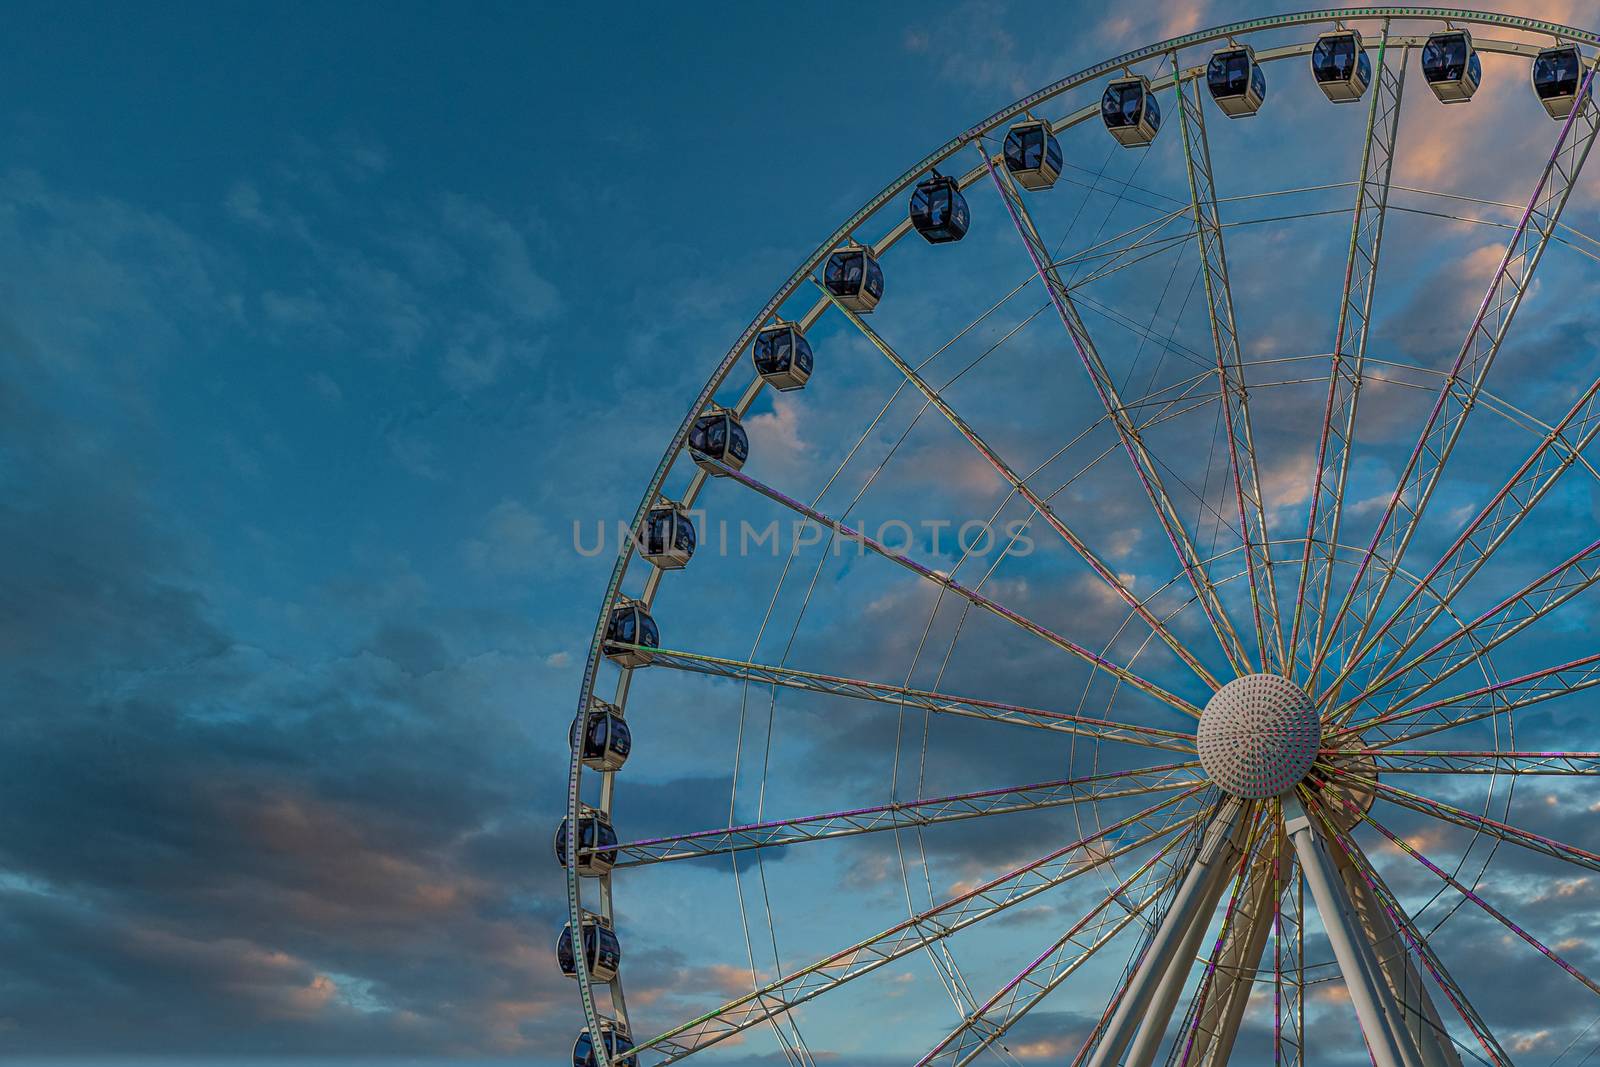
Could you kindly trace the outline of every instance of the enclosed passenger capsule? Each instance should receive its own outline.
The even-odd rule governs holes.
[[[843,306],[858,313],[869,313],[878,305],[884,291],[884,277],[878,262],[867,248],[857,245],[851,245],[831,254],[824,269],[824,284],[829,292]]]
[[[752,348],[752,357],[758,373],[768,384],[781,391],[790,391],[802,388],[810,377],[813,367],[813,355],[811,347],[795,323],[780,321],[761,330],[757,335]]]
[[[650,654],[636,647],[622,647],[629,646],[659,647],[659,633],[656,625],[641,601],[622,597],[612,610],[607,625],[603,647],[603,654],[623,668],[637,668],[650,663]]]
[[[1426,81],[1440,101],[1446,103],[1464,102],[1471,99],[1481,80],[1481,63],[1472,43],[1470,34],[1462,29],[1430,35],[1422,51],[1422,70]]]
[[[1553,119],[1564,120],[1570,115],[1573,105],[1577,101],[1583,78],[1583,64],[1577,46],[1566,45],[1543,50],[1536,57],[1531,68],[1531,79],[1536,96]]]
[[[610,872],[617,859],[617,836],[607,815],[584,804],[579,811],[579,830],[577,842],[577,872],[587,877],[598,877]],[[563,819],[554,836],[554,851],[562,868],[567,868],[567,854],[569,819]]]
[[[612,1067],[638,1067],[638,1056],[626,1054],[633,1048],[628,1029],[623,1023],[602,1018],[599,1023],[602,1043]],[[573,1057],[574,1067],[598,1067],[599,1062],[594,1041],[586,1027],[580,1034],[574,1046]]]
[[[1361,98],[1370,82],[1371,76],[1371,64],[1363,49],[1361,35],[1356,30],[1333,30],[1319,35],[1312,51],[1311,61],[1314,78],[1329,100],[1335,102],[1350,102]]]
[[[1059,143],[1045,121],[1031,119],[1014,124],[1008,131],[1003,145],[1003,158],[1008,171],[1017,182],[1025,188],[1036,191],[1051,188],[1061,174],[1063,157]]]
[[[1123,147],[1138,147],[1150,144],[1158,132],[1161,121],[1160,109],[1148,79],[1141,74],[1111,80],[1102,95],[1101,112],[1105,126]]]
[[[599,915],[586,915],[582,922],[582,939],[584,956],[589,978],[596,982],[608,982],[616,977],[620,964],[620,945],[609,920]],[[557,944],[558,963],[563,974],[576,980],[578,976],[571,922],[564,926]]]
[[[949,243],[961,240],[968,231],[970,219],[967,204],[956,179],[934,172],[932,176],[918,183],[909,202],[909,218],[913,226],[922,237],[931,244]]]
[[[1251,47],[1247,45],[1223,49],[1213,53],[1207,64],[1206,79],[1209,92],[1221,111],[1230,117],[1247,117],[1255,115],[1264,101],[1266,94],[1266,79]]]
[[[688,512],[678,503],[662,498],[647,514],[642,529],[636,534],[636,541],[641,555],[650,563],[660,569],[680,569],[686,565],[696,549],[696,531]]]
[[[631,732],[623,716],[622,709],[591,695],[588,708],[574,719],[570,732],[570,746],[578,751],[584,765],[596,771],[606,772],[618,770],[623,766],[631,750]]]
[[[692,424],[688,440],[691,456],[702,469],[720,477],[724,472],[705,460],[714,460],[734,470],[741,469],[749,454],[749,438],[739,419],[731,410],[713,405]]]

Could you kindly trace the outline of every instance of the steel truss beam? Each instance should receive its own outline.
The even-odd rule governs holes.
[[[1274,829],[1272,845],[1251,868],[1237,921],[1225,932],[1213,970],[1215,988],[1197,1013],[1192,1046],[1186,1056],[1187,1061],[1209,1067],[1227,1063],[1267,945],[1274,929],[1289,858],[1285,853],[1286,839]]]
[[[1414,1067],[1421,1062],[1419,1053],[1382,977],[1340,876],[1323,843],[1323,835],[1315,829],[1299,797],[1292,792],[1283,798],[1285,828],[1300,860],[1357,1015],[1375,1067]]]
[[[1355,644],[1359,648],[1373,626],[1380,606],[1487,378],[1600,129],[1600,109],[1576,106],[1566,119],[1525,210],[1512,235],[1456,359],[1337,612],[1327,624],[1309,675],[1315,679],[1344,618],[1351,611],[1362,621]],[[1379,557],[1390,562],[1382,574],[1369,580],[1369,567]],[[1589,91],[1595,72],[1590,66],[1580,88],[1580,100]]]
[[[987,816],[1098,802],[1188,788],[1202,781],[1196,773],[1198,760],[1140,770],[1115,772],[807,816],[784,820],[775,820],[624,843],[615,847],[617,868],[718,855],[884,831],[927,826]]]
[[[638,1044],[637,1052],[661,1054],[660,1063],[670,1063],[717,1043],[758,1024],[781,1015],[841,985],[980,922],[1052,888],[1204,819],[1204,811],[1163,823],[1157,819],[1181,802],[1201,794],[1207,787],[1202,784],[1123,819],[1010,872],[919,913],[867,939],[780,978],[713,1011]],[[1115,836],[1129,830],[1137,834],[1130,842]]]
[[[1309,653],[1321,645],[1322,625],[1331,593],[1335,551],[1339,542],[1343,503],[1354,437],[1355,420],[1369,333],[1369,324],[1387,210],[1409,47],[1401,47],[1399,64],[1392,64],[1386,22],[1377,60],[1377,75],[1369,103],[1365,136],[1336,327],[1327,401],[1318,449],[1317,473],[1312,496],[1290,639],[1290,654],[1298,660],[1301,629],[1314,636]],[[1314,597],[1314,617],[1306,614]]]
[[[1247,810],[1244,802],[1228,797],[1212,819],[1196,857],[1122,994],[1088,1063],[1088,1067],[1115,1067],[1128,1049],[1126,1067],[1148,1067],[1182,985],[1186,967],[1174,967],[1176,961],[1191,961],[1240,851],[1239,838],[1246,823]],[[1146,1037],[1155,1019],[1160,1019],[1154,1039]]]
[[[1063,283],[1019,193],[986,150],[979,146],[985,165],[999,193],[1062,322],[1131,461],[1136,474],[1200,604],[1236,674],[1249,673],[1249,660],[1195,547],[1162,482],[1157,465],[1142,440],[1066,287]]]
[[[1208,1006],[1219,995],[1218,984],[1225,990],[1233,985],[1230,978],[1220,972],[1222,958],[1229,943],[1238,939],[1242,923],[1248,921],[1249,911],[1246,903],[1246,890],[1251,881],[1254,854],[1271,806],[1257,804],[1248,839],[1240,851],[1237,870],[1223,913],[1218,933],[1200,976],[1196,990],[1168,1056],[1169,1065],[1176,1059],[1177,1067],[1188,1067],[1201,1037],[1202,1020]],[[1168,1011],[1159,1021],[1153,1012],[1143,1028],[1149,1033],[1152,1044],[1158,1045],[1164,1036]],[[1174,960],[1173,976],[1180,992],[1192,960]],[[1209,924],[1203,920],[1195,924],[1203,930]]]
[[[1491,1063],[1509,1066],[1511,1061],[1434,950],[1348,833],[1337,825],[1326,810],[1319,809],[1317,813],[1328,836],[1343,854],[1343,861],[1362,881],[1371,900],[1382,913],[1388,930],[1396,931],[1412,955],[1422,962],[1429,974],[1488,1054]],[[1424,1015],[1428,1022],[1426,1031],[1415,1031],[1437,1038],[1443,1047],[1437,1051],[1443,1056],[1460,1059],[1436,1012]],[[1419,976],[1416,987],[1421,989]]]
[[[1169,870],[1152,880],[1149,873],[1185,840],[1175,837],[1124,880],[1038,957],[971,1013],[920,1061],[917,1067],[947,1062],[963,1067],[976,1059],[1101,948],[1147,910],[1176,880],[1179,874]],[[1141,901],[1131,906],[1123,904],[1121,914],[1098,918],[1112,903],[1119,903],[1136,890],[1149,890]],[[1085,936],[1098,934],[1091,942]]]
[[[1596,994],[1600,996],[1600,984],[1570,963],[1506,916],[1474,891],[1425,856],[1409,842],[1353,805],[1348,798],[1343,798],[1342,803],[1364,823],[1371,826],[1402,851],[1409,855],[1445,883],[1564,970]]]
[[[1211,157],[1198,90],[1184,92],[1183,71],[1175,52],[1169,57],[1174,70],[1172,83],[1178,107],[1192,212],[1203,269],[1207,309],[1219,377],[1219,391],[1235,492],[1239,533],[1245,551],[1252,611],[1262,670],[1287,671],[1275,579],[1269,553],[1270,541],[1260,483],[1225,248],[1216,199]]]
[[[1358,748],[1346,750],[1323,749],[1322,756],[1371,756],[1380,774],[1493,774],[1559,776],[1600,776],[1600,752],[1537,752],[1527,751],[1380,749]]]
[[[1388,619],[1356,650],[1341,673],[1340,681],[1369,657],[1384,638],[1398,627],[1402,639],[1371,677],[1388,679],[1407,653],[1448,608],[1455,596],[1481,569],[1562,476],[1572,467],[1600,432],[1600,379],[1595,379],[1492,498],[1466,526],[1432,569],[1412,588]],[[1428,608],[1421,593],[1426,589],[1436,590],[1436,602]]]
[[[895,685],[687,652],[632,645],[615,645],[620,649],[650,655],[651,665],[730,679],[919,709],[935,713],[1051,730],[1088,738],[1186,754],[1194,753],[1193,733],[1137,725]]]
[[[1509,715],[1525,707],[1600,685],[1600,653],[1598,653],[1429,703],[1355,722],[1323,739],[1337,748],[1338,738],[1359,735],[1395,722],[1423,720],[1387,737],[1381,745],[1365,741],[1367,747],[1384,748],[1499,715]]]
[[[1586,849],[1473,813],[1446,803],[1421,796],[1353,772],[1335,768],[1333,773],[1338,777],[1347,777],[1359,783],[1378,797],[1405,808],[1475,832],[1485,833],[1501,841],[1593,871],[1600,871],[1600,854]]]
[[[979,454],[1090,567],[1101,580],[1140,617],[1161,640],[1212,689],[1218,688],[1217,680],[1150,609],[1092,549],[1086,544],[997,452],[904,359],[853,310],[836,301],[838,308],[901,375],[932,405],[939,411]],[[828,290],[818,282],[818,286],[825,294]]]
[[[1553,612],[1600,581],[1600,540],[1596,540],[1400,666],[1394,667],[1334,716],[1336,722],[1346,721],[1362,703],[1378,704],[1389,710],[1411,704],[1450,677],[1480,660],[1496,647]],[[1413,674],[1421,674],[1423,681],[1407,689],[1403,684]]]
[[[853,542],[878,555],[902,566],[978,606],[1034,634],[1047,642],[1112,675],[1129,685],[1195,718],[1199,716],[1199,707],[1152,682],[1027,618],[939,571],[934,570],[890,549],[871,537],[798,501],[792,499],[748,475],[710,458],[696,453],[696,459],[714,465],[719,473],[823,527],[831,530],[845,542]]]
[[[1329,840],[1338,846],[1338,864],[1352,895],[1359,894],[1373,923],[1374,945],[1395,945],[1387,951],[1386,978],[1398,1002],[1405,1006],[1413,1037],[1432,1067],[1459,1067],[1460,1058],[1411,958],[1418,959],[1495,1064],[1511,1064],[1508,1056],[1432,947],[1357,844],[1324,806],[1318,804],[1315,812]],[[1430,1040],[1438,1044],[1434,1049],[1426,1049]]]

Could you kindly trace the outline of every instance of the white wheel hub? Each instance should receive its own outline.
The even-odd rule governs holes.
[[[1234,679],[1215,692],[1203,710],[1197,733],[1198,754],[1203,768],[1216,785],[1233,796],[1248,799],[1265,799],[1283,794],[1303,779],[1315,760],[1321,737],[1321,723],[1314,703],[1301,687],[1277,674],[1253,674]]]

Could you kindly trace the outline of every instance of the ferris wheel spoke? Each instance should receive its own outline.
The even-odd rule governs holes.
[[[637,1051],[661,1054],[660,1064],[673,1062],[795,1008],[854,979],[941,940],[1118,858],[1199,823],[1207,813],[1203,810],[1174,820],[1162,818],[1181,802],[1202,795],[1209,787],[1198,785],[1103,828],[1041,858],[925,910],[869,938],[782,977],[715,1010],[639,1044]]]
[[[1237,510],[1238,530],[1245,552],[1252,612],[1261,669],[1287,672],[1275,579],[1269,553],[1270,538],[1262,495],[1232,293],[1203,111],[1196,90],[1186,94],[1182,69],[1175,52],[1170,55],[1192,211],[1202,263],[1208,316],[1219,377],[1219,390]]]
[[[1327,625],[1309,675],[1315,678],[1342,620],[1354,610],[1360,622],[1357,648],[1367,635],[1451,455],[1525,295],[1600,128],[1600,113],[1594,107],[1574,107],[1565,122],[1453,365],[1339,607]],[[1381,574],[1368,574],[1372,563],[1379,555],[1390,562]],[[1592,66],[1585,72],[1580,92],[1586,95],[1595,74]]]
[[[1387,44],[1387,22],[1384,37],[1380,39],[1376,83],[1370,99],[1330,370],[1328,395],[1318,445],[1317,464],[1290,636],[1290,653],[1298,661],[1301,630],[1304,625],[1312,653],[1319,646],[1321,629],[1331,594],[1334,563],[1339,536],[1369,331],[1368,326],[1377,280],[1377,271],[1387,210],[1409,48],[1401,47],[1397,64]]]
[[[1387,698],[1388,709],[1410,704],[1460,671],[1475,664],[1496,647],[1552,613],[1600,581],[1600,540],[1595,541],[1402,665],[1391,669],[1332,717],[1335,722],[1343,722],[1363,703],[1373,703]],[[1411,674],[1421,674],[1422,682],[1400,692],[1403,683]]]
[[[1357,663],[1364,661],[1383,638],[1398,626],[1403,636],[1373,677],[1388,678],[1409,651],[1448,608],[1455,596],[1484,566],[1559,479],[1568,471],[1600,432],[1600,378],[1596,378],[1493,497],[1466,526],[1432,569],[1416,584],[1384,622],[1349,660],[1331,687],[1335,692]],[[1424,608],[1423,590],[1437,590],[1433,606]]]
[[[908,706],[934,713],[1051,730],[1096,740],[1193,755],[1193,733],[1125,723],[1111,719],[1071,714],[982,699],[959,696],[904,686],[676,650],[642,646],[616,646],[650,656],[650,665],[742,681],[847,697],[899,707]]]
[[[918,1062],[916,1067],[926,1067],[937,1062],[948,1062],[960,1067],[974,1060],[1128,926],[1140,917],[1183,873],[1169,865],[1157,868],[1185,839],[1181,836],[1172,838],[1082,916],[1071,928],[970,1014]],[[1123,898],[1143,892],[1144,897],[1130,906]],[[1122,911],[1103,915],[1114,904],[1121,904]]]
[[[1476,774],[1579,777],[1584,776],[1600,776],[1600,752],[1533,752],[1485,750],[1425,750],[1392,748],[1376,749],[1357,748],[1345,750],[1323,749],[1322,756],[1371,756],[1380,775],[1401,774],[1440,774],[1463,775]]]
[[[1176,655],[1213,689],[1218,686],[1216,679],[1106,563],[1060,518],[1050,506],[948,403],[932,386],[853,310],[839,302],[838,306],[863,335],[928,402],[934,406],[1018,495],[1022,497],[1120,599],[1130,606]]]
[[[697,453],[696,460],[714,464],[719,473],[823,527],[831,530],[846,543],[856,543],[882,557],[899,564],[924,578],[987,610],[1180,711],[1198,719],[1199,711],[1192,703],[1121,666],[1098,655],[942,573],[891,550],[875,539],[783,494],[748,475]]]
[[[1325,830],[1341,851],[1349,886],[1363,897],[1369,922],[1380,924],[1379,943],[1395,944],[1398,951],[1390,955],[1390,966],[1391,990],[1407,1009],[1412,1035],[1429,1062],[1460,1067],[1454,1045],[1413,964],[1402,955],[1408,949],[1416,957],[1483,1048],[1491,1065],[1510,1067],[1512,1062],[1432,947],[1356,843],[1325,811],[1318,811]]]
[[[807,816],[698,831],[626,843],[604,849],[616,853],[615,868],[720,855],[914,827],[922,827],[984,817],[1106,801],[1190,788],[1202,780],[1195,772],[1199,761],[1189,761],[1136,770],[1113,772]]]
[[[1359,815],[1360,821],[1374,828],[1389,841],[1518,937],[1526,942],[1596,994],[1600,996],[1600,985],[1506,916],[1474,891],[1432,861],[1412,844],[1364,812],[1347,797],[1341,797],[1341,801],[1348,810]]]
[[[1600,652],[1422,705],[1356,721],[1325,737],[1325,745],[1336,747],[1339,738],[1362,734],[1368,730],[1398,722],[1419,719],[1424,721],[1386,738],[1383,743],[1368,746],[1383,748],[1497,716],[1509,716],[1526,707],[1590,688],[1600,683]]]
[[[1430,799],[1346,769],[1332,768],[1337,777],[1350,779],[1359,783],[1361,788],[1371,790],[1375,796],[1415,812],[1447,822],[1592,871],[1600,871],[1600,854],[1544,835],[1537,834],[1501,821],[1490,819],[1438,800]]]
[[[1249,673],[1249,659],[1196,549],[1165,488],[1149,452],[1124,405],[1069,292],[1057,272],[1019,193],[1000,173],[989,153],[978,143],[984,163],[1039,274],[1106,411],[1110,416],[1139,480],[1217,638],[1235,673]]]

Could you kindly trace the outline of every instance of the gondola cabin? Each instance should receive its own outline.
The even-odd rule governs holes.
[[[918,183],[909,201],[908,212],[913,228],[930,244],[952,243],[961,240],[967,232],[970,224],[969,209],[955,178],[936,173]]]
[[[1123,147],[1141,147],[1152,143],[1160,127],[1161,115],[1159,106],[1148,78],[1141,75],[1133,75],[1109,81],[1102,97],[1101,112],[1105,126]]]
[[[1331,102],[1348,102],[1360,100],[1371,80],[1371,64],[1363,48],[1361,36],[1356,30],[1335,30],[1319,34],[1312,51],[1311,62],[1314,79]]]
[[[1462,29],[1430,35],[1422,50],[1421,62],[1424,78],[1440,101],[1446,103],[1464,102],[1470,100],[1481,82],[1481,64],[1469,33]]]
[[[610,872],[616,861],[618,839],[608,817],[600,810],[584,805],[579,810],[579,831],[577,843],[577,872],[586,877],[598,877]],[[567,867],[569,819],[563,819],[555,834],[553,845],[558,862],[563,868]]]
[[[644,666],[650,662],[651,654],[643,649],[659,647],[659,630],[642,602],[624,597],[612,609],[607,625],[603,647],[604,654],[619,666],[630,669]]]
[[[1578,98],[1584,75],[1582,58],[1576,46],[1567,45],[1543,50],[1536,57],[1531,68],[1531,80],[1536,96],[1553,119],[1564,120],[1570,115],[1574,104]]]
[[[569,738],[571,747],[579,752],[583,764],[594,771],[611,772],[620,769],[626,761],[631,750],[631,732],[624,718],[621,708],[591,696],[588,709],[574,719]]]
[[[870,313],[878,304],[884,292],[884,277],[878,261],[865,246],[852,245],[831,254],[824,269],[824,285],[838,303],[856,313]]]
[[[1063,157],[1059,143],[1045,121],[1031,119],[1014,124],[1008,131],[1003,144],[1003,158],[1007,170],[1018,184],[1029,190],[1038,191],[1052,187],[1061,174]]]
[[[615,978],[619,970],[621,954],[620,945],[609,920],[599,915],[586,915],[582,922],[582,939],[584,958],[590,980],[596,982],[608,982]],[[564,927],[557,944],[557,958],[561,971],[569,978],[577,979],[578,975],[572,926],[569,921]]]
[[[662,499],[648,513],[635,539],[641,555],[658,569],[669,570],[681,569],[688,563],[696,548],[696,531],[688,511],[673,501]]]
[[[1262,105],[1266,95],[1266,77],[1250,46],[1224,48],[1212,54],[1206,67],[1206,81],[1210,95],[1221,111],[1231,118],[1254,116]]]
[[[769,385],[780,391],[792,391],[804,387],[813,370],[813,355],[811,347],[796,324],[780,321],[759,331],[753,344],[752,356],[757,372]]]
[[[712,475],[721,476],[726,473],[707,460],[714,460],[734,470],[740,470],[749,455],[749,438],[738,417],[729,409],[712,406],[694,422],[689,433],[688,446],[695,463]]]
[[[637,1055],[627,1055],[633,1047],[628,1029],[624,1024],[608,1019],[601,1019],[599,1023],[601,1034],[601,1042],[606,1050],[608,1059],[612,1067],[638,1067]],[[598,1067],[599,1062],[594,1041],[586,1027],[580,1034],[574,1046],[573,1055],[573,1067]]]

